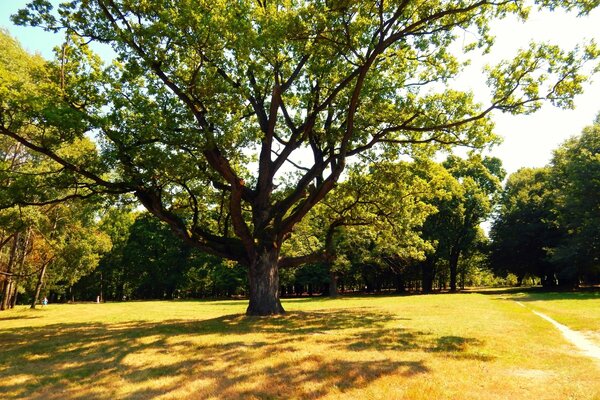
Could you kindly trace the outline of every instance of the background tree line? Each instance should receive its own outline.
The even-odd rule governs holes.
[[[282,295],[338,294],[338,292],[425,291],[457,285],[489,284],[493,278],[474,260],[481,260],[483,234],[478,226],[489,214],[503,174],[498,160],[473,154],[464,160],[452,155],[442,164],[424,158],[416,162],[387,163],[366,168],[354,167],[348,177],[298,227],[282,252],[296,258],[324,247],[328,253],[327,262],[309,263],[282,270],[280,290]],[[16,207],[5,210],[6,221],[15,221],[14,213],[38,213],[38,220],[32,220],[28,229],[22,221],[15,227],[5,222],[5,245],[2,250],[4,275],[3,298],[14,300],[20,291],[22,301],[36,299],[41,284],[52,301],[94,300],[99,296],[104,300],[195,298],[248,295],[248,279],[243,266],[205,253],[175,237],[169,227],[126,202],[111,206],[106,203],[88,204],[78,200],[39,207]],[[34,258],[32,249],[21,250],[20,256],[27,255],[31,271],[38,271],[27,281],[17,279],[26,273],[23,264],[17,272],[11,253],[22,232],[40,225],[42,219],[53,238],[61,234],[58,225],[47,225],[53,210],[69,211],[69,220],[63,215],[61,227],[72,236],[62,239],[72,245],[54,249],[57,257],[71,262],[61,267]],[[88,226],[85,237],[72,237],[81,224]],[[100,237],[102,244],[88,245],[84,254],[80,247]],[[448,232],[453,232],[457,235],[449,239]]]
[[[527,276],[538,277],[545,287],[575,287],[581,284],[600,284],[600,115],[592,125],[584,129],[581,134],[566,141],[556,150],[550,164],[542,168],[524,168],[514,173],[508,178],[490,234],[492,241],[490,260],[495,272],[501,275],[514,273],[520,282]]]

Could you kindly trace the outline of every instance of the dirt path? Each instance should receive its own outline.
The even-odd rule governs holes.
[[[573,330],[544,314],[531,309],[527,307],[522,303],[517,301],[516,303],[525,308],[531,311],[535,314],[554,325],[563,335],[567,340],[580,349],[582,353],[599,361],[600,361],[600,347],[594,344],[581,333]]]

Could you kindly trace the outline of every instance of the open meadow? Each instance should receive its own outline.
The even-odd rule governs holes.
[[[532,313],[529,308],[538,310],[573,328],[592,334],[600,334],[600,295],[593,293],[563,294],[534,294],[490,292],[450,295],[325,298],[284,299],[285,317],[243,317],[247,303],[243,301],[205,301],[141,302],[94,304],[54,304],[35,310],[18,308],[0,314],[0,391],[2,399],[147,399],[315,399],[600,399],[600,363],[582,355],[551,324]],[[514,300],[524,303],[528,308],[521,307]]]

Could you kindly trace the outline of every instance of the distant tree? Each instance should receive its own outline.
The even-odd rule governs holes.
[[[489,253],[489,240],[484,231],[480,229],[475,240],[475,245],[470,247],[464,252],[462,253],[460,261],[458,265],[458,273],[459,277],[458,284],[462,290],[467,286],[483,286],[480,281],[480,277],[483,275],[492,275],[492,271],[489,265],[488,255]]]
[[[139,215],[131,226],[126,244],[122,249],[121,261],[124,273],[124,282],[127,288],[123,293],[129,298],[136,298],[173,299],[189,265],[191,247],[175,237],[167,225],[153,218],[147,212]]]
[[[246,291],[245,274],[237,264],[208,255],[179,240],[166,225],[145,212],[133,212],[127,207],[109,209],[100,222],[101,229],[111,237],[113,245],[111,250],[101,258],[99,268],[81,282],[76,289],[80,296],[94,299],[101,288],[105,298],[109,300],[146,299],[172,299],[178,297],[211,297],[229,296]]]
[[[0,133],[52,160],[56,185],[71,192],[60,197],[88,197],[100,193],[133,193],[145,207],[187,243],[215,255],[228,258],[248,267],[250,304],[246,313],[257,316],[284,312],[278,297],[280,267],[298,265],[309,259],[281,257],[282,245],[298,222],[336,186],[350,160],[377,162],[416,150],[431,153],[458,145],[482,147],[495,140],[489,116],[493,110],[515,113],[533,112],[545,98],[560,106],[572,106],[572,96],[580,92],[585,76],[580,70],[582,64],[598,55],[592,44],[569,52],[548,44],[533,44],[485,72],[492,94],[486,106],[476,102],[472,93],[459,92],[448,85],[464,65],[451,49],[463,52],[491,47],[490,22],[511,14],[526,20],[528,10],[524,1],[412,1],[216,2],[212,1],[136,2],[121,0],[86,0],[61,3],[56,14],[48,0],[35,0],[15,16],[14,21],[68,33],[67,43],[57,52],[57,62],[26,67],[33,58],[11,44],[10,56],[2,58],[0,89]],[[60,151],[60,145],[81,140],[92,133],[100,147],[77,159]],[[555,0],[538,2],[538,8],[575,10],[585,14],[598,5],[595,0],[572,2]],[[115,62],[105,68],[89,50],[88,42],[108,44],[115,52]],[[13,203],[42,203],[58,199],[58,193],[34,193],[13,199]],[[285,164],[297,172],[284,180]],[[243,166],[250,160],[257,161],[250,169]],[[474,40],[465,43],[463,30]]]
[[[586,280],[594,282],[600,281],[600,123],[600,114],[592,125],[585,128],[580,136],[571,138],[561,145],[555,152],[551,164],[552,182],[555,192],[559,223],[565,232],[565,236],[552,252],[552,260],[559,267],[558,278],[565,285],[578,285],[580,281]]]
[[[95,214],[94,208],[81,202],[70,202],[47,206],[42,216],[33,227],[32,248],[29,261],[39,272],[36,279],[34,293],[31,304],[33,309],[39,297],[42,284],[49,291],[66,296],[67,291],[83,276],[87,275],[97,267],[102,254],[110,250],[110,239],[97,228],[94,218]]]
[[[421,239],[420,230],[426,217],[437,210],[431,205],[433,198],[441,195],[440,181],[444,179],[441,174],[445,172],[437,163],[426,160],[420,160],[416,162],[382,162],[365,168],[357,166],[350,169],[347,179],[328,194],[326,198],[308,214],[304,221],[298,224],[291,239],[283,248],[284,254],[291,251],[296,255],[318,252],[319,248],[327,255],[322,263],[329,272],[330,295],[335,296],[337,292],[337,275],[348,266],[348,252],[352,253],[355,262],[367,262],[388,267],[390,260],[423,258],[425,249],[431,248]],[[383,256],[388,262],[384,262]]]
[[[85,296],[93,299],[96,296],[100,296],[102,300],[108,299],[115,300],[122,300],[125,295],[125,277],[126,273],[124,260],[125,250],[130,234],[131,228],[134,223],[138,213],[132,211],[132,206],[125,204],[121,204],[110,208],[103,214],[99,224],[99,229],[110,237],[111,243],[111,249],[101,259],[98,267],[89,283],[85,284]],[[94,287],[94,294],[90,295],[89,291]]]
[[[502,194],[499,207],[494,221],[491,228],[490,235],[492,241],[490,259],[493,270],[500,275],[505,276],[509,273],[516,274],[519,286],[527,275],[540,277],[544,286],[549,287],[556,285],[557,281],[557,270],[551,259],[550,251],[557,246],[562,236],[562,231],[558,222],[558,212],[555,206],[555,195],[551,182],[553,172],[549,167],[535,169],[529,168],[522,168],[509,176]]]
[[[457,288],[458,265],[461,255],[474,249],[478,245],[481,230],[480,225],[490,214],[501,187],[501,181],[505,174],[499,159],[472,154],[466,160],[455,156],[450,156],[443,164],[455,181],[448,187],[450,195],[433,203],[439,211],[427,219],[424,226],[424,237],[435,244],[435,250],[429,254],[423,265],[424,272],[423,287],[425,292],[430,292],[433,281],[434,268],[439,267],[443,264],[448,265],[448,275],[450,283],[450,291],[455,292]]]

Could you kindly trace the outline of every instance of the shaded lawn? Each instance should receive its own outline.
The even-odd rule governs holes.
[[[145,398],[282,399],[340,398],[429,399],[567,398],[586,399],[600,398],[600,369],[589,360],[570,353],[572,349],[545,321],[513,303],[478,294],[399,297],[347,298],[336,300],[289,300],[284,303],[289,315],[272,318],[247,318],[242,315],[246,302],[154,302],[66,305],[52,305],[40,311],[20,309],[0,314],[0,391],[2,398],[79,399]]]

